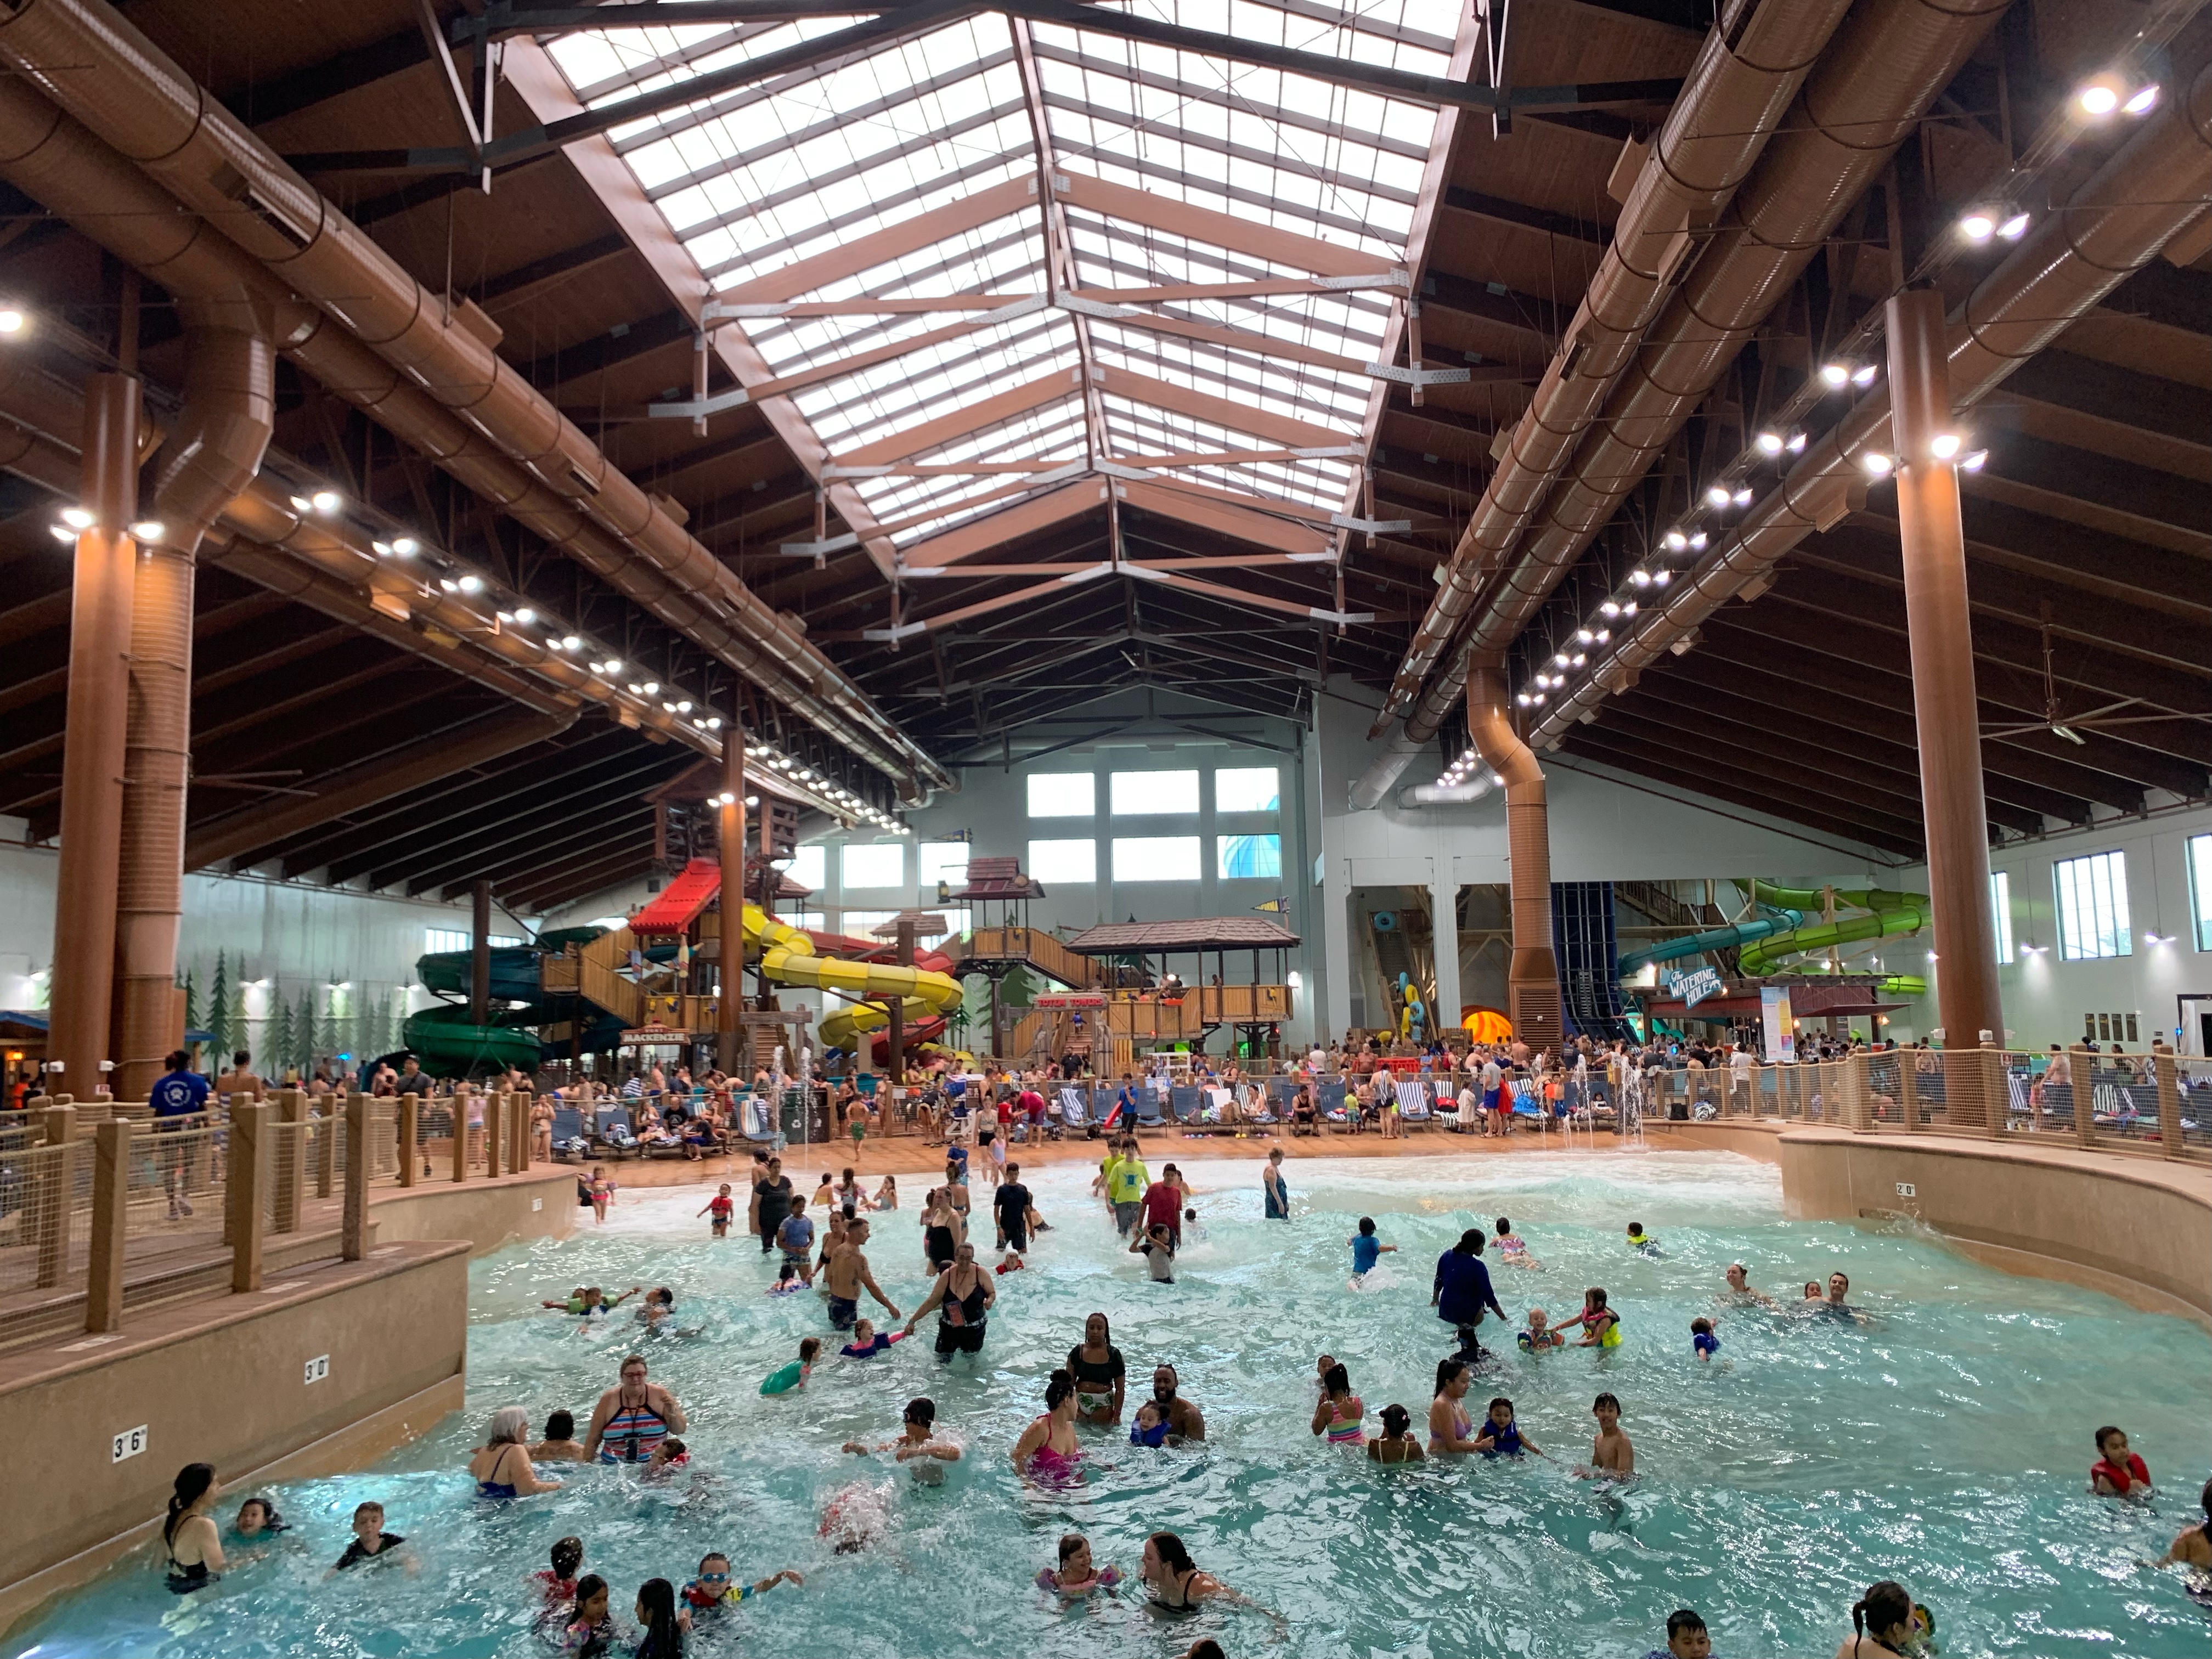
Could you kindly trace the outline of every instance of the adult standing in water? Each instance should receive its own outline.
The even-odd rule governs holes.
[[[1462,1402],[1473,1379],[1468,1364],[1455,1357],[1439,1361],[1436,1376],[1436,1389],[1429,1413],[1430,1435],[1427,1450],[1431,1454],[1474,1452],[1477,1449],[1472,1437],[1474,1429]]]
[[[784,1175],[781,1158],[769,1158],[763,1178],[755,1185],[755,1215],[763,1256],[770,1254],[776,1243],[777,1234],[790,1212],[793,1188],[788,1177]]]
[[[947,1188],[934,1188],[928,1194],[921,1215],[926,1262],[933,1277],[951,1266],[962,1233],[961,1218],[947,1196]]]
[[[1012,1447],[1010,1455],[1018,1474],[1050,1484],[1065,1485],[1079,1479],[1082,1454],[1074,1432],[1075,1389],[1073,1380],[1066,1370],[1055,1370],[1049,1377],[1045,1395],[1046,1412],[1032,1421]]]
[[[1076,1414],[1079,1420],[1095,1425],[1112,1425],[1121,1422],[1126,1389],[1126,1364],[1121,1352],[1111,1343],[1109,1317],[1103,1312],[1094,1312],[1086,1316],[1084,1340],[1068,1352],[1068,1367],[1077,1388]]]
[[[1486,1241],[1480,1229],[1469,1229],[1437,1261],[1432,1284],[1431,1304],[1437,1307],[1439,1318],[1456,1329],[1464,1358],[1474,1358],[1483,1354],[1476,1335],[1486,1307],[1503,1322],[1506,1316],[1498,1301],[1481,1255]]]
[[[1202,1412],[1193,1403],[1179,1395],[1179,1376],[1174,1365],[1164,1364],[1156,1367],[1153,1375],[1153,1401],[1165,1416],[1170,1443],[1183,1442],[1203,1443],[1206,1434]]]
[[[1760,1304],[1771,1309],[1776,1306],[1773,1299],[1751,1287],[1748,1282],[1747,1269],[1741,1262],[1733,1262],[1725,1269],[1724,1277],[1730,1293],[1736,1299]]]
[[[864,1288],[892,1319],[899,1317],[899,1310],[877,1285],[863,1248],[870,1237],[870,1224],[866,1219],[856,1217],[848,1222],[839,1245],[830,1259],[824,1275],[828,1296],[828,1312],[834,1329],[851,1329],[857,1316],[857,1297]]]
[[[210,1514],[220,1492],[214,1467],[207,1462],[185,1465],[175,1477],[161,1533],[166,1553],[166,1583],[173,1594],[185,1595],[212,1584],[226,1566],[218,1529]]]
[[[682,1433],[688,1426],[684,1413],[667,1389],[647,1382],[647,1363],[641,1355],[631,1354],[622,1361],[617,1385],[603,1393],[592,1413],[585,1443],[586,1461],[646,1463],[669,1432]]]
[[[1282,1172],[1284,1153],[1280,1147],[1270,1151],[1262,1178],[1266,1218],[1288,1220],[1290,1217],[1289,1193]]]
[[[941,1363],[949,1363],[956,1352],[980,1353],[984,1341],[988,1310],[996,1299],[992,1275],[975,1266],[974,1245],[963,1242],[957,1247],[953,1264],[939,1274],[927,1298],[904,1326],[910,1334],[922,1318],[933,1310],[939,1312],[935,1351]]]

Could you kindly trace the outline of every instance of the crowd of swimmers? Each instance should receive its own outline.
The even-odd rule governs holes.
[[[918,1215],[931,1289],[904,1322],[868,1262],[872,1216],[899,1207],[893,1177],[866,1194],[849,1167],[836,1182],[826,1171],[811,1203],[768,1157],[757,1170],[747,1223],[779,1271],[770,1293],[821,1295],[840,1360],[863,1363],[882,1355],[935,1313],[937,1360],[981,1353],[1001,1279],[1016,1271],[1045,1223],[1016,1163],[989,1164],[995,1271],[977,1261],[964,1152],[955,1146]],[[1461,1455],[1546,1458],[1501,1393],[1476,1418],[1467,1400],[1490,1355],[1480,1340],[1486,1318],[1510,1324],[1483,1257],[1493,1243],[1502,1264],[1527,1271],[1540,1266],[1508,1217],[1498,1217],[1493,1235],[1470,1227],[1436,1261],[1429,1301],[1456,1346],[1438,1362],[1423,1439],[1404,1404],[1385,1404],[1374,1436],[1346,1363],[1326,1352],[1316,1360],[1311,1434],[1384,1467]],[[629,1353],[594,1407],[580,1440],[571,1413],[555,1410],[534,1440],[523,1407],[498,1408],[468,1468],[481,1498],[518,1500],[560,1488],[538,1465],[591,1462],[634,1465],[645,1480],[666,1480],[690,1463],[685,1412],[639,1353]],[[710,1552],[684,1585],[653,1577],[636,1590],[634,1637],[623,1637],[605,1578],[581,1571],[583,1543],[570,1536],[553,1546],[550,1570],[538,1572],[543,1634],[561,1649],[591,1656],[627,1641],[639,1659],[674,1659],[697,1624],[801,1576],[787,1568],[751,1582],[732,1579],[729,1556]],[[1119,1428],[1127,1410],[1127,1363],[1101,1310],[1045,1383],[1042,1409],[1007,1449],[1019,1478],[1048,1492],[1081,1484],[1085,1455],[1077,1426]],[[1175,1257],[1198,1218],[1186,1179],[1172,1163],[1153,1179],[1133,1137],[1109,1137],[1091,1191],[1155,1281],[1172,1283]],[[211,1466],[194,1463],[179,1473],[161,1534],[167,1585],[181,1595],[215,1583],[231,1558],[214,1517],[220,1490]],[[1897,1583],[1882,1581],[1857,1602],[1838,1659],[1932,1652],[1935,1618]],[[1179,1535],[1151,1534],[1133,1577],[1152,1607],[1172,1613],[1219,1601],[1261,1608],[1196,1565]],[[926,1395],[909,1399],[890,1439],[847,1441],[842,1450],[865,1457],[887,1453],[919,1483],[937,1484],[966,1451]],[[1556,1321],[1533,1306],[1514,1339],[1525,1355],[1573,1346],[1607,1351],[1624,1342],[1624,1319],[1604,1286],[1589,1286],[1576,1316]],[[1131,1444],[1164,1449],[1203,1443],[1207,1425],[1170,1364],[1158,1364],[1127,1430]],[[1722,1307],[1863,1322],[1842,1272],[1807,1282],[1793,1304],[1753,1289],[1742,1262],[1727,1267]],[[824,1504],[817,1536],[839,1555],[865,1551],[887,1529],[886,1488],[864,1480],[846,1485]],[[1126,1576],[1071,1532],[1035,1581],[1046,1594],[1071,1600],[1117,1590]],[[1616,1485],[1635,1479],[1635,1455],[1617,1395],[1602,1390],[1591,1401],[1594,1436],[1577,1475]],[[588,1322],[641,1297],[634,1316],[648,1332],[673,1331],[674,1291],[582,1286],[542,1306]],[[2154,1494],[2149,1468],[2119,1426],[2098,1428],[2089,1492],[2141,1503]],[[386,1531],[381,1505],[362,1503],[334,1573],[391,1557],[413,1571],[405,1537]],[[245,1498],[228,1536],[234,1556],[265,1552],[287,1528],[271,1501]],[[1668,1615],[1665,1643],[1645,1659],[1709,1659],[1711,1640],[1700,1614],[1686,1607]],[[2203,1520],[2181,1531],[2160,1562],[2212,1575],[2212,1482],[2206,1485]],[[825,1344],[811,1335],[759,1390],[776,1396],[804,1390]],[[1347,1242],[1356,1289],[1395,1250],[1363,1216]],[[1278,1148],[1262,1174],[1266,1215],[1288,1220],[1291,1201]],[[1718,1311],[1690,1321],[1690,1358],[1708,1364],[1721,1352]],[[715,1239],[730,1236],[736,1201],[726,1183],[702,1211]],[[1644,1258],[1664,1259],[1659,1242],[1632,1220],[1626,1247]],[[864,1294],[886,1316],[883,1330],[858,1311]],[[1219,1659],[1209,1639],[1191,1648],[1189,1659]],[[808,1210],[826,1217],[818,1237]]]

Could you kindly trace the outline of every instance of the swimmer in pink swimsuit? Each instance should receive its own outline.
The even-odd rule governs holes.
[[[1073,1379],[1066,1369],[1053,1371],[1045,1393],[1046,1413],[1030,1424],[1011,1450],[1012,1460],[1018,1472],[1047,1486],[1066,1486],[1079,1481],[1082,1453],[1073,1431],[1076,1397]]]

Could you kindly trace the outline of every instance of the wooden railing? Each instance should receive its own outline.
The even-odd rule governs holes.
[[[1099,967],[1091,958],[1069,950],[1054,934],[1039,929],[1000,927],[974,928],[963,954],[970,960],[1026,962],[1070,988],[1082,988],[1094,984],[1100,975]]]

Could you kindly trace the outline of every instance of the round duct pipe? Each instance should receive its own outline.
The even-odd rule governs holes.
[[[1496,786],[1492,779],[1486,775],[1467,783],[1449,786],[1431,784],[1413,786],[1399,791],[1397,799],[1400,806],[1408,808],[1460,805],[1479,800],[1489,795]]]

